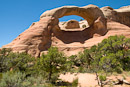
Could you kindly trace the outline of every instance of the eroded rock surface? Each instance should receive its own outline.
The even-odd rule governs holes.
[[[52,22],[55,20],[51,17],[45,17],[41,19],[40,18],[39,22],[33,23],[32,27],[31,25],[30,28],[26,30],[17,37],[17,38],[7,45],[3,46],[3,48],[10,48],[15,52],[26,52],[32,55],[33,56],[38,57],[40,54],[40,52],[46,50],[49,46],[50,48],[51,43],[50,45],[51,41],[51,31],[50,31],[54,24]]]
[[[128,26],[130,26],[130,6],[125,6],[118,9],[114,9],[108,6],[101,8],[102,11],[106,18],[112,21],[114,21],[124,24]]]
[[[71,29],[80,28],[79,22],[75,20],[70,20],[66,22],[64,26],[66,29]]]
[[[117,9],[116,10],[110,7],[106,7],[102,8],[101,9],[94,5],[90,5],[82,7],[70,6],[65,6],[51,10],[44,12],[41,16],[39,21],[34,23],[26,30],[17,37],[17,38],[7,45],[3,46],[3,48],[10,48],[15,52],[26,52],[32,55],[32,56],[39,57],[41,54],[42,53],[46,52],[49,47],[54,46],[58,47],[59,50],[64,52],[65,54],[69,56],[77,53],[80,51],[81,51],[86,48],[88,48],[100,42],[105,38],[106,38],[111,35],[118,35],[122,34],[128,37],[130,37],[130,28],[127,26],[125,25],[129,25],[130,21],[128,17],[129,17],[129,13],[130,11],[129,7],[128,7]],[[80,22],[78,23],[83,25],[73,26],[69,26],[70,29],[62,30],[60,26],[59,25],[59,19],[57,19],[68,15],[77,15],[83,17],[83,18],[88,21],[83,23]],[[88,27],[81,27],[84,29],[79,29],[79,26],[83,26],[84,25],[88,25]]]
[[[102,12],[99,7],[98,7],[94,5],[88,5],[83,7],[71,6],[65,6],[57,8],[50,10],[47,11],[42,14],[40,18],[47,17],[48,16],[52,16],[56,18],[60,18],[64,16],[73,15],[75,15],[80,16],[86,20],[87,20],[89,25],[92,25],[93,23],[99,16],[104,17],[103,13]]]

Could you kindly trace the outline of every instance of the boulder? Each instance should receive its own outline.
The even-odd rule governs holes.
[[[78,21],[74,20],[70,20],[66,22],[64,26],[66,29],[71,29],[80,28],[79,23]]]

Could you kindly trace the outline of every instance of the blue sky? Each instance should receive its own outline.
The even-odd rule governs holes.
[[[71,5],[78,6],[80,7],[85,6],[89,4],[93,4],[96,5],[101,8],[102,7],[107,6],[111,6],[111,7],[116,9],[120,7],[130,5],[130,0],[0,0],[0,47],[11,42],[14,39],[21,33],[25,30],[34,22],[38,21],[40,17],[41,14],[47,10],[48,10],[59,7],[67,5]],[[70,16],[68,17],[64,17],[59,20],[63,21],[71,19],[76,19],[78,20],[82,18],[74,16]]]

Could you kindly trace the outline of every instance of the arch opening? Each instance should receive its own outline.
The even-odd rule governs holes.
[[[60,18],[59,19],[59,26],[61,30],[69,31],[70,29],[70,31],[73,30],[73,31],[84,30],[84,29],[89,27],[89,25],[87,21],[88,20],[86,20],[83,18],[79,16],[75,15],[70,15],[68,16],[64,16]]]
[[[91,33],[90,32],[91,30],[87,21],[87,19],[86,21],[83,17],[75,15],[68,15],[70,16],[66,16],[60,17],[62,18],[56,18],[56,20],[58,19],[59,21],[58,27],[57,24],[53,29],[53,39],[57,40],[56,39],[61,41],[65,44],[69,44],[74,42],[81,43],[83,44],[85,41],[92,37]],[[73,23],[77,24],[76,23],[76,21],[79,25],[79,27],[75,26],[73,28]],[[68,22],[68,26],[67,24]],[[58,44],[57,42],[56,44]]]

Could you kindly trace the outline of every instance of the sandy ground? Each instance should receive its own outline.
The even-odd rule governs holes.
[[[72,74],[68,73],[64,75],[63,74],[59,76],[61,77],[58,77],[64,81],[71,82],[75,79],[78,78],[78,85],[79,83],[78,87],[101,87],[97,85],[99,84],[98,83],[96,79],[96,75],[95,74],[85,73],[81,73],[75,74],[77,73]],[[107,77],[107,81],[109,79],[110,80],[111,79],[115,81],[118,79],[116,78],[121,79],[123,78],[122,75],[113,75],[109,77]],[[109,85],[103,87],[130,87],[130,85],[122,85],[108,86]],[[127,75],[126,80],[130,82],[130,76],[128,76]]]
[[[78,78],[79,87],[96,87],[94,86],[99,87],[95,85],[98,85],[96,78],[96,75],[87,73],[85,73],[81,74],[83,73],[76,74],[72,74],[68,73],[64,75],[60,75],[60,79],[65,80],[63,81],[71,82],[75,79]]]

